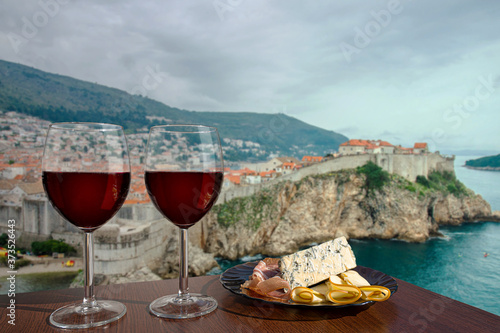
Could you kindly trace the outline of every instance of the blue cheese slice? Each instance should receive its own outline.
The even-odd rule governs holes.
[[[345,237],[340,237],[335,239],[307,249],[282,257],[279,262],[279,266],[282,278],[289,282],[292,289],[299,286],[306,287],[313,285],[327,279],[333,275],[337,275],[355,267],[356,267],[356,260],[351,248]]]

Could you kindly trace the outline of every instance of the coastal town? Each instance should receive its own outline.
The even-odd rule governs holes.
[[[32,199],[45,197],[41,179],[41,162],[46,132],[50,122],[14,112],[5,112],[0,114],[0,204],[4,206],[21,206],[24,198]],[[415,143],[414,147],[407,148],[380,140],[363,140],[353,139],[341,144],[338,152],[327,156],[311,156],[305,155],[300,158],[274,156],[265,161],[258,163],[232,163],[232,167],[225,167],[223,191],[233,187],[248,186],[265,183],[283,176],[291,174],[309,166],[344,156],[366,154],[424,154],[428,153],[427,143]],[[148,133],[144,128],[144,132],[127,135],[130,154],[132,180],[129,194],[125,204],[138,204],[150,202],[144,183],[143,165]],[[223,138],[223,151],[234,147],[245,150],[259,150],[259,144],[253,142]],[[66,144],[70,146],[75,143],[69,142],[62,143],[63,150]]]

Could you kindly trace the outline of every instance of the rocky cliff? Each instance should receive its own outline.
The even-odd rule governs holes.
[[[234,199],[214,207],[202,223],[199,246],[206,252],[222,257],[234,259],[247,255],[260,253],[271,256],[277,256],[296,251],[302,246],[316,242],[320,242],[344,235],[348,238],[368,238],[397,239],[414,242],[423,242],[431,236],[439,233],[439,224],[456,224],[484,220],[498,220],[498,216],[493,216],[490,205],[478,195],[465,188],[465,193],[455,196],[446,191],[432,190],[406,180],[400,176],[391,175],[391,180],[379,190],[370,191],[365,188],[365,176],[353,170],[344,170],[327,174],[310,176],[296,182],[282,182],[248,197]]]

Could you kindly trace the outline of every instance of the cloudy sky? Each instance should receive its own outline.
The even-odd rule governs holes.
[[[500,19],[500,1],[430,0],[348,1],[252,0],[202,0],[196,1],[102,0],[43,0],[29,1],[3,0],[0,15],[0,58],[45,70],[145,95],[174,107],[200,111],[245,111],[287,114],[314,125],[341,133],[351,138],[380,139],[407,146],[417,141],[427,141],[433,150],[452,152],[464,149],[500,152]]]

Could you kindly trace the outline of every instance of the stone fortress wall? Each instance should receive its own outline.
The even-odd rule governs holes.
[[[178,237],[177,228],[172,224],[166,222],[152,204],[143,205],[125,205],[112,220],[95,232],[95,272],[107,274],[124,274],[161,260],[167,249]],[[446,157],[436,153],[429,153],[422,155],[370,154],[343,156],[309,166],[266,183],[248,186],[235,187],[225,190],[218,199],[219,204],[235,198],[252,195],[261,189],[283,181],[297,181],[309,175],[320,174],[361,166],[370,160],[389,172],[398,174],[413,182],[417,175],[427,175],[434,170],[454,172],[454,157]],[[52,207],[46,199],[24,199],[22,207],[0,206],[0,234],[8,231],[7,221],[12,219],[16,220],[16,244],[21,247],[29,247],[32,241],[45,240],[49,238],[62,239],[76,248],[81,255],[83,240],[83,235],[76,227],[66,222]],[[203,248],[203,222],[190,228],[190,243]]]
[[[162,257],[168,243],[168,239],[177,234],[175,226],[170,223],[166,223],[160,213],[151,205],[127,205],[122,207],[116,216],[94,233],[95,240],[94,245],[95,260],[94,265],[96,273],[115,274],[124,274],[147,265]],[[84,238],[84,234],[77,228],[63,219],[52,207],[48,200],[44,199],[24,199],[22,207],[0,206],[0,233],[7,232],[7,223],[8,219],[16,221],[16,246],[21,247],[29,247],[33,241],[41,241],[49,239],[63,240],[77,249],[79,255],[82,255]]]

